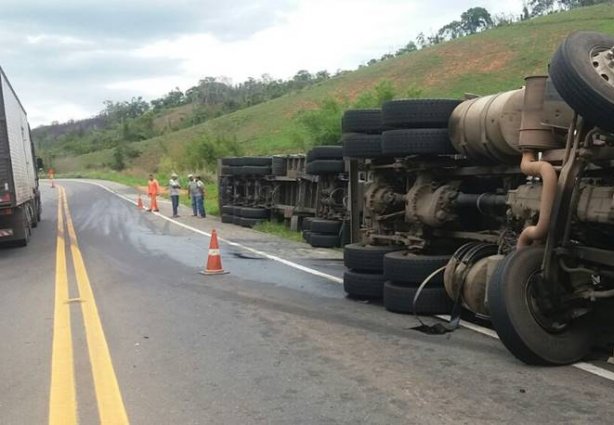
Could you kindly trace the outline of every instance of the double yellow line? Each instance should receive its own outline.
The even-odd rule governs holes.
[[[96,304],[86,268],[79,247],[64,188],[58,187],[58,208],[54,318],[54,326],[52,352],[52,366],[49,411],[49,425],[72,425],[78,423],[78,418],[71,325],[71,305],[78,305],[81,307],[90,362],[92,371],[100,423],[104,424],[121,425],[129,423]],[[70,249],[79,295],[77,299],[71,300],[69,296],[69,287],[66,256],[66,244]],[[80,301],[75,304],[71,301]],[[68,235],[67,240],[65,227]]]

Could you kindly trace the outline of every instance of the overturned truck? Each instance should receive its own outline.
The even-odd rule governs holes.
[[[384,104],[380,113],[380,131],[363,150],[354,137],[345,151],[366,184],[360,221],[354,221],[354,231],[361,234],[361,242],[345,246],[345,291],[356,297],[383,297],[385,308],[396,312],[447,313],[454,302],[481,319],[490,320],[505,346],[519,359],[529,364],[568,364],[582,359],[596,343],[609,336],[612,319],[610,309],[614,295],[614,38],[593,32],[575,32],[566,39],[552,57],[548,76],[528,77],[522,89],[462,101],[447,99],[394,100]],[[373,120],[374,111],[351,111],[353,118],[362,114],[366,120]]]

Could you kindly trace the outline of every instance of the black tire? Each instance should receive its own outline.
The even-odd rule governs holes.
[[[614,131],[614,78],[612,78],[612,67],[606,73],[596,68],[594,64],[599,64],[607,69],[609,65],[603,63],[604,58],[594,55],[599,52],[612,49],[614,45],[614,38],[605,34],[581,31],[573,33],[566,38],[556,51],[550,63],[549,74],[554,85],[561,97],[579,114],[588,121],[606,130]]]
[[[31,212],[31,224],[30,222],[31,228],[35,228],[38,227],[38,223],[39,221],[37,213],[37,212],[34,211],[37,210],[37,202],[35,199],[34,204],[34,206]]]
[[[253,227],[260,223],[266,220],[261,219],[251,218],[250,218],[241,217],[240,219],[240,223],[239,224],[243,227]]]
[[[233,206],[232,212],[232,216],[233,215],[237,217],[240,217],[241,215],[241,211],[242,207],[240,206]]]
[[[391,156],[399,156],[423,154],[427,154],[448,155],[457,153],[451,143],[447,129],[408,129],[404,130],[395,130],[387,131],[382,134],[382,151],[384,155]]]
[[[311,230],[311,222],[312,222],[314,218],[312,217],[306,217],[302,219],[301,229],[304,230]]]
[[[271,171],[272,175],[277,176],[285,176],[287,173],[287,161],[285,157],[273,157],[272,160]]]
[[[258,219],[265,219],[270,217],[270,209],[265,208],[242,207],[240,211],[240,216],[245,218]]]
[[[267,167],[271,167],[272,161],[272,157],[240,157],[235,159],[235,164],[230,164],[233,165],[244,166]]]
[[[342,146],[318,146],[313,148],[307,153],[306,158],[306,162],[311,162],[315,160],[324,159],[330,160],[333,159],[342,159],[343,155]]]
[[[342,121],[342,133],[354,133],[377,134],[381,133],[383,127],[382,122],[381,109],[357,109],[353,110],[348,110],[343,114]]]
[[[20,214],[22,228],[20,233],[22,234],[22,238],[15,240],[14,245],[18,247],[25,247],[29,244],[31,236],[32,230],[31,224],[30,220],[29,215],[25,206],[17,209],[18,213],[16,214]],[[16,219],[19,220],[19,218]]]
[[[385,102],[382,106],[382,120],[384,127],[404,129],[411,128],[447,128],[449,119],[451,114],[454,109],[461,101],[453,99],[402,99]]]
[[[354,133],[345,133],[342,137],[341,141],[343,145],[343,156],[351,158],[377,158],[383,156],[382,147],[382,139],[380,134],[373,135]]]
[[[336,220],[330,220],[320,219],[314,218],[311,222],[310,226],[310,230],[315,233],[325,234],[329,234],[338,235],[341,227],[341,222]]]
[[[230,214],[222,214],[221,217],[221,222],[224,223],[228,223],[233,224],[234,222],[234,216]]]
[[[405,251],[389,252],[383,257],[383,271],[388,281],[418,284],[420,284],[432,273],[436,270],[444,266],[448,263],[450,256],[445,255],[441,256],[417,255],[409,253]],[[444,274],[443,271],[433,277],[426,287],[438,287],[443,288],[443,278]]]
[[[222,166],[221,169],[221,175],[233,175],[234,173],[234,167],[230,166]]]
[[[362,273],[354,271],[345,271],[343,281],[344,289],[346,293],[353,297],[371,299],[381,299],[384,282],[385,280],[382,274],[372,273]]]
[[[428,285],[423,289],[417,301],[415,311],[413,305],[413,300],[418,289],[418,285],[403,286],[389,281],[385,281],[383,289],[383,305],[389,311],[397,313],[410,314],[443,314],[450,313],[454,304],[442,287],[431,287]]]
[[[314,175],[321,175],[341,173],[345,172],[345,162],[342,160],[319,159],[311,162],[307,163],[306,168],[306,173]]]
[[[243,167],[237,166],[223,166],[225,167],[221,167],[226,169],[223,174],[232,175],[237,175],[237,170],[241,169]]]
[[[324,234],[314,233],[312,230],[310,233],[310,238],[309,242],[312,247],[328,248],[339,247],[339,236],[337,235]]]
[[[590,317],[583,316],[568,323],[566,328],[551,332],[540,325],[529,307],[529,286],[533,281],[533,277],[539,273],[543,259],[544,247],[536,246],[512,252],[500,262],[489,282],[488,289],[488,300],[492,323],[501,340],[508,350],[520,360],[528,364],[541,365],[562,365],[574,363],[585,357],[589,352],[594,339],[593,328]]]
[[[302,233],[303,240],[305,240],[305,242],[310,243],[311,237],[311,232],[308,230],[303,230]]]
[[[393,245],[383,246],[366,245],[359,243],[355,243],[344,246],[344,264],[347,268],[360,271],[369,271],[382,273],[384,269],[383,263],[384,255],[390,252],[397,251],[401,248]]]
[[[235,215],[233,217],[233,224],[237,225],[241,225],[241,221],[242,217]]]
[[[235,209],[235,207],[230,205],[223,205],[221,209],[222,214],[234,215]]]
[[[234,174],[240,176],[263,176],[271,174],[271,166],[241,166],[235,168]]]
[[[238,166],[242,165],[241,162],[241,158],[239,157],[225,157],[227,158],[222,158],[221,161],[222,166]]]

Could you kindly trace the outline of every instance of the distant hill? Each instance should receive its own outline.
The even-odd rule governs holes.
[[[384,80],[390,81],[400,95],[411,89],[419,89],[424,97],[462,97],[465,93],[488,94],[516,88],[522,85],[524,76],[547,73],[548,62],[559,43],[571,32],[577,30],[591,30],[614,34],[614,6],[600,5],[545,16],[490,30],[416,51],[350,72],[295,93],[187,128],[133,144],[140,154],[130,165],[135,174],[157,169],[161,160],[175,162],[186,143],[212,134],[236,139],[248,154],[264,154],[296,152],[302,150],[295,138],[293,117],[301,110],[317,107],[327,97],[352,99]],[[98,168],[112,157],[112,150],[106,150],[76,157],[58,158],[56,168],[62,171],[71,171]],[[183,113],[181,109],[168,114],[175,119]],[[176,169],[181,165],[173,164]]]

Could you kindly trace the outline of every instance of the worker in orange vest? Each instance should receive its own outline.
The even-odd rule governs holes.
[[[148,194],[150,198],[150,207],[147,211],[151,212],[152,211],[157,212],[159,211],[157,203],[157,197],[160,191],[160,187],[158,182],[151,173],[149,176],[148,189]]]

